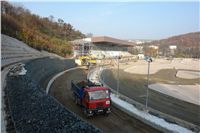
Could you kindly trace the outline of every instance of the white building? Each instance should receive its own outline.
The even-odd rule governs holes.
[[[144,54],[139,54],[137,55],[138,59],[142,60],[143,58],[144,60],[145,55],[144,57]]]
[[[149,48],[158,49],[158,46],[152,45],[150,45]]]
[[[175,51],[177,48],[177,46],[175,45],[170,45],[169,47],[171,55],[175,55]]]
[[[170,50],[174,50],[178,48],[177,47],[176,45],[171,45],[169,46]]]

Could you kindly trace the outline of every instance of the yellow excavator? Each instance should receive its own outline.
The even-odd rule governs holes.
[[[96,65],[97,63],[96,59],[91,57],[92,56],[85,55],[83,56],[79,56],[78,60],[80,60],[80,64],[83,66]]]

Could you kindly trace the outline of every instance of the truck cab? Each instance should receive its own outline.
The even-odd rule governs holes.
[[[75,103],[81,105],[82,108],[84,112],[87,116],[92,116],[92,115],[101,113],[108,114],[112,111],[110,109],[111,105],[110,90],[111,89],[98,85],[96,85],[92,83],[87,81],[83,81],[78,83],[74,83],[72,80],[71,85],[72,83],[72,87]]]

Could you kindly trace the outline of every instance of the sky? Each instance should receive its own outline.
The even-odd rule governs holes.
[[[199,12],[199,8],[200,4],[196,1],[190,2],[169,2],[161,2],[157,1],[153,2],[149,2],[145,1],[141,2],[66,2],[62,1],[58,2],[35,2],[31,2],[20,2],[19,4],[30,10],[32,14],[33,13],[38,15],[42,17],[47,17],[53,14],[55,22],[59,18],[63,19],[66,23],[70,23],[75,29],[79,30],[84,34],[91,33],[95,36],[102,36],[102,35],[114,37],[121,39],[151,39],[153,40],[166,38],[175,35],[183,34],[191,32],[195,32],[200,31],[199,24],[200,17]]]

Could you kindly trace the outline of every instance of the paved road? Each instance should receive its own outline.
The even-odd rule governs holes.
[[[104,131],[104,132],[113,133],[127,133],[140,132],[147,133],[151,132],[155,133],[160,132],[153,128],[128,115],[114,107],[112,107],[112,113],[108,116],[101,115],[88,119],[85,117],[79,106],[75,105],[74,101],[73,103],[72,93],[70,89],[70,81],[73,80],[82,80],[86,79],[87,71],[82,69],[78,69],[66,73],[57,79],[53,84],[50,91],[50,95],[51,95],[56,98],[59,102],[72,111],[80,116],[84,119],[88,121]]]

